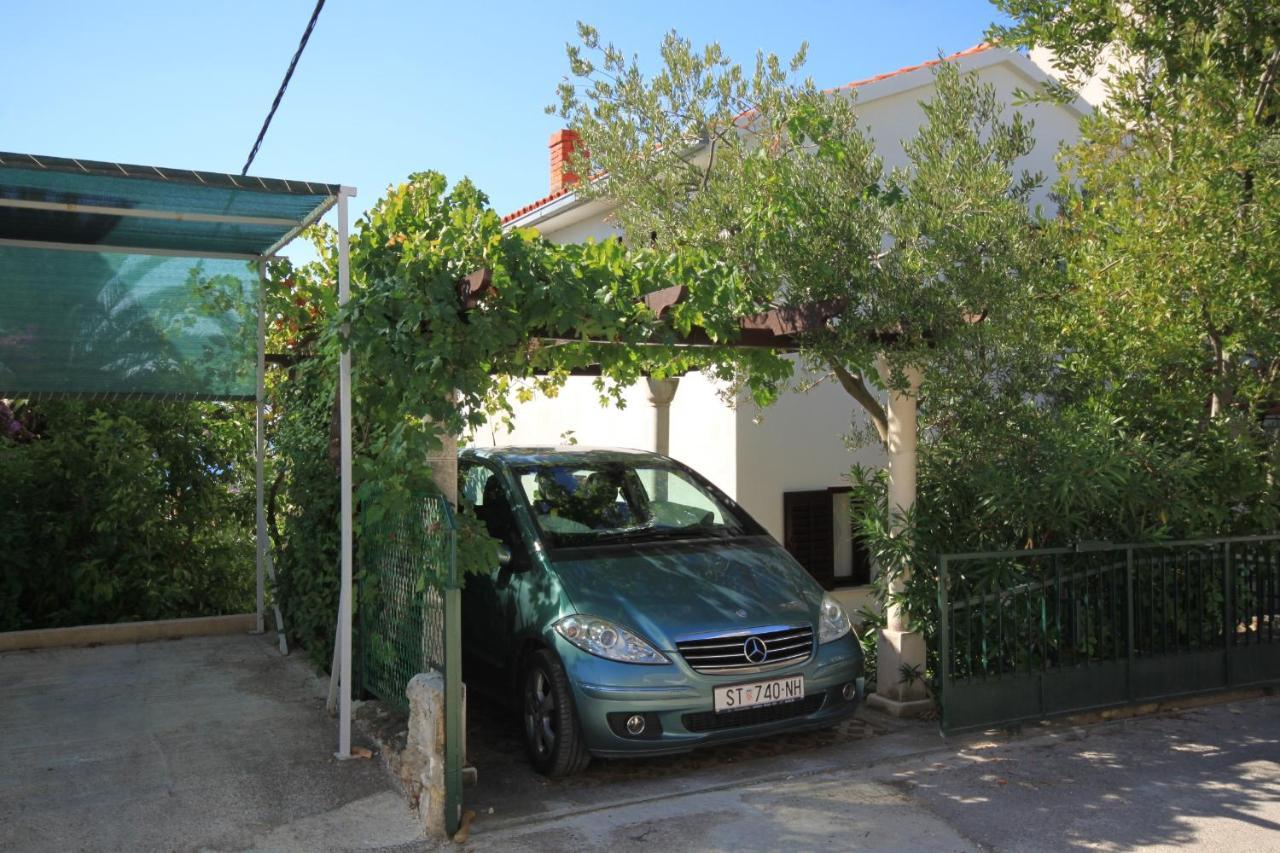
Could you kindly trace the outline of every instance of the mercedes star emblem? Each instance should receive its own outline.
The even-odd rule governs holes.
[[[744,655],[749,662],[757,664],[764,662],[767,656],[768,651],[765,642],[757,636],[751,636],[745,640],[743,649]]]

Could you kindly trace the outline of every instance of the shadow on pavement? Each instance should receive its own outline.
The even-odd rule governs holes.
[[[1199,845],[1226,850],[1280,851],[1280,697],[1272,697],[1204,707],[1167,716],[1138,718],[1082,729],[1049,742],[1015,748],[961,750],[953,757],[924,769],[895,774],[894,784],[978,843],[998,849],[1039,850],[1088,849],[1123,850],[1148,847]]]
[[[528,762],[516,712],[479,697],[468,710],[468,762],[478,770],[478,783],[465,791],[466,807],[476,810],[479,820],[509,820],[523,815],[540,816],[551,811],[674,793],[676,779],[682,788],[752,780],[753,775],[778,772],[777,758],[802,759],[806,754],[861,741],[910,726],[921,727],[935,724],[895,720],[864,709],[834,728],[812,732],[779,735],[700,749],[677,755],[628,759],[595,759],[583,773],[566,779],[551,780],[537,774]]]

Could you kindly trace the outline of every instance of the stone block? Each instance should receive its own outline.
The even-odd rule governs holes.
[[[441,841],[445,836],[445,702],[444,678],[441,673],[432,671],[414,676],[405,689],[410,708],[406,744],[400,761],[400,775],[411,803],[417,809],[426,838]]]

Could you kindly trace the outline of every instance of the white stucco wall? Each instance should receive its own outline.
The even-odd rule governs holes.
[[[655,449],[654,410],[648,401],[647,383],[640,383],[626,390],[626,408],[602,407],[592,377],[571,377],[555,398],[540,394],[518,407],[511,432],[494,420],[470,438],[473,446],[552,446],[567,443],[569,430],[579,447],[616,447],[649,450]],[[720,384],[697,373],[683,377],[670,409],[670,455],[701,473],[732,497],[737,497],[736,458],[736,411],[720,402]]]
[[[848,485],[847,475],[855,464],[881,468],[886,462],[884,451],[877,446],[852,449],[845,442],[856,417],[859,430],[869,424],[858,404],[834,381],[826,381],[804,392],[786,391],[773,406],[760,410],[750,401],[741,401],[735,414],[737,436],[736,457],[738,489],[737,500],[781,542],[783,535],[783,492],[814,490]]]
[[[982,82],[994,86],[999,101],[1005,105],[1004,115],[1007,120],[1016,111],[1034,122],[1035,147],[1032,152],[1018,162],[1016,167],[1045,176],[1045,182],[1033,196],[1032,203],[1041,207],[1045,216],[1057,213],[1048,196],[1058,175],[1055,158],[1063,143],[1073,142],[1079,137],[1078,116],[1060,105],[1040,102],[1013,106],[1016,90],[1034,91],[1040,83],[1009,64],[1002,63],[982,68],[976,72]],[[908,160],[902,144],[917,133],[926,118],[920,102],[929,100],[932,95],[931,76],[915,75],[918,85],[872,100],[865,99],[866,93],[856,89],[859,118],[873,139],[887,169],[905,167]]]
[[[1092,74],[1077,91],[1081,98],[1096,108],[1103,106],[1108,98],[1107,84],[1111,74],[1111,66],[1116,65],[1126,69],[1136,67],[1121,59],[1114,47],[1108,47],[1103,50]],[[1047,48],[1037,47],[1029,51],[1028,58],[1048,74],[1060,80],[1065,76],[1057,66],[1055,53]]]

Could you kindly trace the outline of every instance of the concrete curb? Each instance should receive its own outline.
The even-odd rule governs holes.
[[[0,632],[0,652],[51,648],[114,644],[128,644],[156,640],[196,636],[226,635],[252,632],[256,626],[256,614],[236,614],[232,615],[56,628],[9,632]]]

